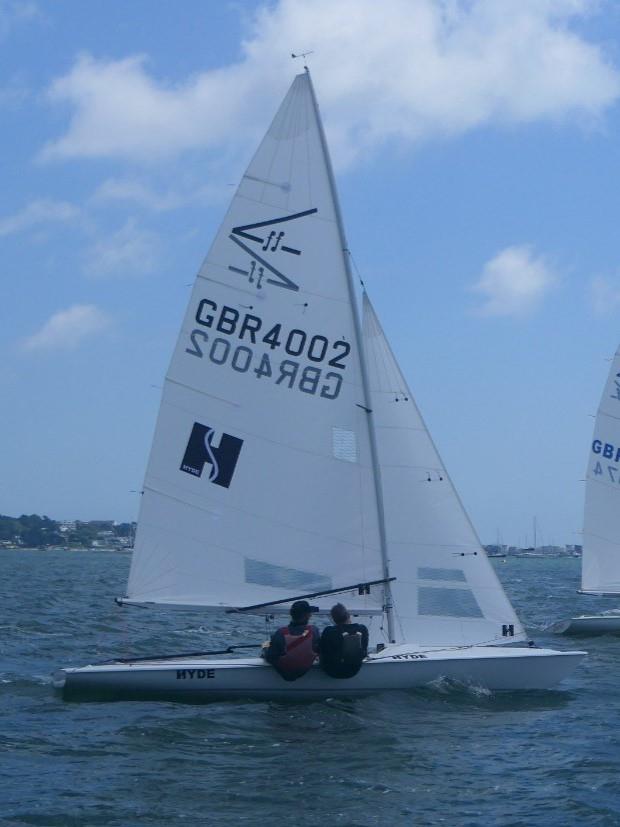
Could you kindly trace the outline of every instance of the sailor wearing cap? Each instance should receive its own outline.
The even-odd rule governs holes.
[[[271,664],[285,680],[292,681],[302,677],[311,667],[318,657],[320,636],[317,627],[309,624],[312,608],[306,600],[300,600],[293,603],[290,608],[291,620],[288,626],[278,629],[272,636],[270,642],[263,655],[266,661]]]

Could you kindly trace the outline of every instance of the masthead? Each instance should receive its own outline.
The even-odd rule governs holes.
[[[291,52],[291,57],[294,59],[300,59],[300,58],[304,60],[304,70],[309,71],[308,67],[306,64],[306,58],[309,54],[310,55],[314,53],[311,49],[311,51],[302,52],[298,54],[292,53]]]

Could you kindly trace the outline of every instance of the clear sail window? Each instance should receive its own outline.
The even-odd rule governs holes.
[[[317,591],[328,590],[332,588],[331,578],[321,574],[296,569],[284,566],[276,565],[262,561],[249,558],[245,558],[244,562],[245,570],[245,582],[271,587],[305,591]]]
[[[418,578],[424,580],[435,580],[457,582],[466,582],[465,574],[463,570],[459,569],[433,568],[429,567],[420,567],[418,570]]]
[[[484,616],[473,593],[470,589],[454,588],[430,587],[423,586],[418,588],[418,615],[424,615],[465,618],[480,618]]]

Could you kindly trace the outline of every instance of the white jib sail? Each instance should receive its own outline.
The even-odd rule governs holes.
[[[589,455],[586,482],[583,539],[582,574],[582,592],[620,594],[620,530],[618,522],[620,507],[620,347],[614,356],[598,410]]]
[[[242,607],[383,578],[377,508],[362,385],[360,359],[338,225],[309,76],[297,76],[247,170],[197,278],[166,380],[144,487],[127,595],[131,601],[216,607]],[[369,596],[344,597],[350,607],[381,611],[382,588],[376,587]]]
[[[397,578],[391,585],[396,617],[396,628],[402,640],[428,645],[502,643],[525,639],[525,633],[484,551],[443,464],[387,341],[368,297],[364,294],[363,328],[384,504],[390,575]]]

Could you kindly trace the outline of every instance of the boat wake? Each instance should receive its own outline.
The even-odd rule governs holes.
[[[437,693],[442,695],[465,694],[478,698],[488,699],[494,696],[493,691],[482,685],[471,682],[465,682],[441,676],[427,684],[428,688]]]

